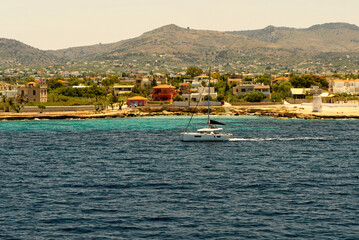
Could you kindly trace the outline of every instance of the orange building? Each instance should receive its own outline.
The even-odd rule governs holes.
[[[175,92],[175,87],[168,85],[161,85],[153,87],[153,91],[152,96],[153,101],[173,101],[173,97],[177,95],[176,90]]]
[[[147,98],[140,96],[133,96],[135,97],[128,98],[127,101],[127,105],[130,106],[145,106],[147,103]]]

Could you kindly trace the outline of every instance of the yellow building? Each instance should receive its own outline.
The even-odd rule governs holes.
[[[29,101],[43,102],[47,102],[47,86],[45,85],[40,85],[33,82],[26,83],[28,84],[18,86],[18,96],[23,96]]]

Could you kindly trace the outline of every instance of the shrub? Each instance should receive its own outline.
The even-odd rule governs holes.
[[[220,95],[222,94],[218,95],[216,100],[219,102],[221,102],[225,99],[224,95]]]
[[[19,113],[23,107],[23,105],[16,103],[11,106],[15,112]]]
[[[283,99],[283,95],[279,93],[273,93],[271,96],[272,103],[273,102],[281,102]]]
[[[176,95],[173,99],[173,101],[183,101],[183,97],[180,95]]]
[[[45,108],[46,110],[46,105],[42,103],[38,104],[38,107],[40,111],[41,114]]]
[[[244,95],[244,99],[249,102],[259,102],[266,98],[265,97],[264,93],[257,91],[253,91],[249,92]]]
[[[98,102],[94,104],[95,106],[95,108],[96,112],[100,112],[104,110],[105,107],[103,103],[99,102]]]
[[[214,100],[213,99],[210,95],[205,95],[203,99],[205,100],[203,101],[207,101],[208,100],[208,96],[210,101]]]

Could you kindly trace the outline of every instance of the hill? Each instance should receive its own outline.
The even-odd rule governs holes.
[[[60,50],[53,52],[56,56],[66,58],[85,59],[126,59],[134,56],[138,57],[149,58],[161,55],[166,55],[168,61],[174,61],[196,63],[206,62],[209,58],[211,60],[215,59],[230,58],[240,51],[245,51],[251,49],[266,47],[275,47],[274,44],[267,43],[256,40],[250,39],[246,36],[235,35],[227,33],[213,31],[199,30],[193,30],[182,28],[172,24],[147,32],[136,38],[126,40],[110,44],[96,45],[84,47],[72,48]]]
[[[0,64],[4,66],[12,66],[20,64],[21,65],[33,66],[42,65],[49,65],[61,62],[62,60],[52,54],[32,47],[16,40],[0,38]]]
[[[15,40],[0,39],[0,62],[2,66],[7,65],[50,66],[48,65],[68,63],[65,68],[77,69],[81,67],[88,69],[95,66],[105,69],[96,62],[105,61],[110,69],[112,65],[124,66],[125,69],[130,68],[142,69],[146,66],[154,67],[163,69],[175,66],[202,65],[215,64],[219,66],[224,65],[233,69],[247,70],[251,67],[271,69],[271,67],[288,69],[304,63],[309,66],[314,61],[327,64],[330,68],[337,68],[341,66],[354,69],[358,69],[359,53],[359,29],[356,25],[344,23],[327,23],[301,29],[269,26],[263,29],[255,30],[224,32],[204,30],[195,30],[187,28],[182,28],[173,24],[164,26],[145,33],[135,38],[108,44],[101,44],[50,51],[43,51],[32,47]]]
[[[269,26],[260,30],[239,31],[229,32],[229,33],[237,35],[246,36],[261,41],[277,44],[286,49],[300,49],[311,52],[359,52],[359,29],[356,25],[344,23],[325,23],[327,24],[315,25],[309,28],[301,29]]]

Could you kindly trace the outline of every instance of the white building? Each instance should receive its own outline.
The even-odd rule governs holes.
[[[17,89],[13,90],[0,90],[0,100],[3,100],[4,96],[7,99],[11,98],[15,98],[17,97],[17,93],[18,93]]]
[[[203,101],[205,96],[209,95],[208,94],[208,87],[199,86],[198,88],[198,92],[196,93],[187,94],[183,94],[182,97],[184,100],[185,101]],[[210,95],[212,99],[216,99],[217,98],[217,94],[215,91],[214,87],[210,87]]]
[[[359,94],[359,79],[353,79],[345,80],[337,79],[333,79],[329,82],[329,86],[332,91],[332,93],[337,94],[347,93],[348,94]]]

